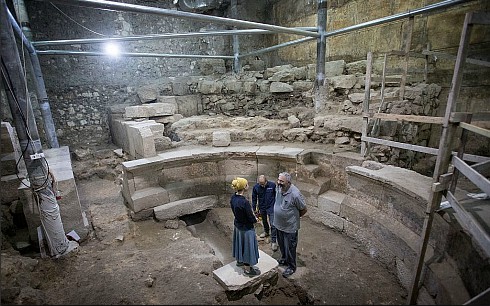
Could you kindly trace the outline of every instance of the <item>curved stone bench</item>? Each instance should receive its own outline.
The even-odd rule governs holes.
[[[179,215],[215,207],[228,207],[232,190],[230,184],[235,176],[245,177],[252,186],[259,174],[267,174],[273,181],[278,173],[286,171],[292,174],[294,183],[304,194],[309,209],[308,218],[340,231],[361,243],[366,253],[380,262],[396,273],[402,285],[409,290],[411,286],[412,270],[415,266],[428,197],[432,180],[413,171],[397,167],[364,161],[357,153],[349,152],[334,153],[318,149],[305,149],[278,145],[274,146],[192,147],[161,153],[155,157],[123,162],[123,195],[134,219],[156,217],[160,220],[179,217]],[[419,297],[423,304],[435,302],[443,304],[462,303],[468,300],[469,296],[455,266],[438,266],[442,258],[449,258],[446,249],[451,225],[436,213],[425,259],[429,267]],[[206,205],[192,205],[205,198]],[[176,206],[184,203],[187,207],[180,209]],[[451,286],[445,281],[447,277],[451,278]],[[440,276],[440,270],[445,270],[444,277]],[[162,211],[173,211],[165,215]]]

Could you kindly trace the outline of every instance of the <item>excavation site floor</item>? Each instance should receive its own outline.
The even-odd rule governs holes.
[[[224,233],[222,229],[231,227],[233,221],[231,211],[227,208],[212,209],[199,219],[180,221],[177,229],[166,228],[164,223],[153,220],[133,221],[129,218],[120,193],[120,186],[113,181],[95,177],[77,182],[82,207],[87,210],[91,221],[92,231],[90,238],[81,243],[77,251],[58,259],[40,259],[33,273],[28,274],[38,286],[46,303],[64,305],[71,304],[94,305],[99,304],[263,304],[355,304],[362,305],[377,304],[390,305],[406,303],[407,291],[401,287],[394,274],[363,252],[351,238],[315,223],[305,216],[299,233],[298,256],[298,271],[286,280],[279,274],[277,284],[264,287],[237,300],[229,300],[224,289],[213,277],[212,271],[232,261],[230,233]],[[258,245],[261,250],[277,259],[280,252],[273,252],[266,240],[261,240]],[[261,227],[257,226],[257,234],[261,234]]]

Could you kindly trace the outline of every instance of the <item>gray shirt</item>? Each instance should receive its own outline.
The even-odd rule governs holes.
[[[297,187],[292,184],[291,185],[287,192],[283,194],[279,186],[276,189],[276,198],[274,208],[274,220],[273,222],[275,227],[280,230],[289,233],[293,233],[297,231],[300,227],[300,218],[299,211],[306,208],[306,204],[303,196]]]

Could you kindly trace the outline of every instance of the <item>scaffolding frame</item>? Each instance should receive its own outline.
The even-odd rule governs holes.
[[[365,86],[365,98],[363,102],[363,121],[361,155],[365,157],[369,150],[369,144],[372,143],[430,154],[437,156],[429,198],[425,212],[425,216],[417,255],[417,263],[412,276],[412,282],[409,295],[409,304],[414,305],[417,301],[424,259],[428,244],[435,212],[440,207],[442,196],[446,198],[455,212],[457,220],[462,227],[477,244],[485,255],[490,258],[490,235],[478,220],[464,206],[462,202],[455,195],[459,173],[463,175],[486,194],[490,196],[490,182],[488,178],[490,171],[490,157],[474,155],[464,153],[465,146],[468,138],[468,133],[473,133],[490,138],[490,130],[474,124],[473,121],[490,121],[490,112],[482,112],[472,113],[455,111],[457,101],[462,83],[465,62],[483,66],[490,67],[490,63],[485,61],[468,59],[468,52],[473,25],[490,25],[490,13],[482,12],[466,13],[455,64],[451,86],[447,101],[445,117],[388,114],[384,113],[369,113],[371,79],[373,55],[370,51],[367,56],[367,68]],[[368,135],[369,118],[376,119],[375,124],[380,120],[438,124],[442,125],[442,131],[438,149],[376,138]],[[490,299],[490,287],[466,303],[471,304]],[[455,136],[458,129],[461,129],[461,139],[458,151],[454,153],[451,149],[455,143]],[[404,70],[406,73],[409,51],[409,45],[405,50],[406,60],[404,64]],[[465,161],[476,163],[470,166]],[[455,167],[451,172],[450,163]],[[434,53],[425,51],[425,55]],[[401,93],[399,99],[403,99]],[[383,83],[385,77],[383,72]]]

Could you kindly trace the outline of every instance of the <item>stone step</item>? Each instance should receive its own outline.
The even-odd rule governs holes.
[[[318,207],[318,199],[319,195],[329,190],[331,183],[331,178],[320,177],[322,178],[316,178],[316,180],[306,181],[300,180],[294,181],[293,179],[293,184],[299,189],[305,198],[307,205],[310,205],[314,207]]]
[[[191,214],[208,209],[210,209],[217,206],[218,200],[218,196],[213,195],[199,197],[189,198],[171,202],[161,205],[154,207],[153,211],[156,219],[160,221],[171,220],[179,217],[185,215]]]
[[[129,203],[131,209],[136,213],[140,211],[160,205],[169,202],[168,191],[161,187],[157,186],[155,187],[150,187],[135,191],[131,196],[131,203]]]
[[[236,260],[213,271],[213,277],[225,290],[229,300],[237,300],[246,295],[252,293],[258,289],[262,284],[267,283],[274,286],[277,282],[278,266],[278,261],[259,249],[259,261],[254,267],[258,268],[261,272],[258,276],[250,277],[244,274],[242,268],[236,266]]]

